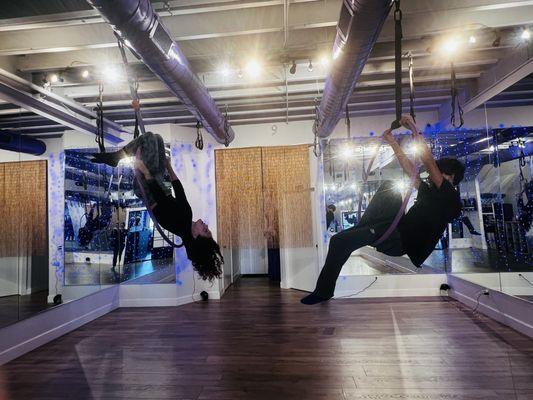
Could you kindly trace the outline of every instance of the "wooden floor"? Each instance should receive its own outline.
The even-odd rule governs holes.
[[[200,303],[174,308],[119,309],[67,335],[0,368],[1,386],[0,399],[266,399],[270,400],[285,399],[307,400],[324,399],[430,400],[435,399],[533,399],[533,341],[493,321],[476,315],[458,303],[446,299],[430,298],[359,300],[334,300],[328,304],[312,307],[303,306],[298,301],[302,293],[295,291],[282,291],[259,278],[243,280],[219,302]]]

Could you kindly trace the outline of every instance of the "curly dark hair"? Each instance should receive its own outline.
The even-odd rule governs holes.
[[[437,160],[436,163],[440,171],[445,174],[450,175],[454,175],[454,179],[453,184],[455,186],[459,184],[463,180],[465,172],[465,167],[463,163],[456,159],[451,157],[444,157]]]
[[[207,280],[211,282],[222,275],[222,264],[224,263],[224,259],[221,253],[220,248],[216,241],[212,238],[199,236],[186,245],[187,256],[191,261],[194,268],[203,280]]]

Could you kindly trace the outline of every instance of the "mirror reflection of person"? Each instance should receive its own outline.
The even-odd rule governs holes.
[[[383,132],[383,138],[392,148],[404,172],[410,176],[415,175],[414,187],[419,190],[415,204],[402,216],[396,229],[380,244],[375,246],[377,251],[390,256],[399,256],[407,254],[415,266],[419,267],[431,253],[449,223],[460,216],[462,205],[459,193],[455,188],[463,178],[465,167],[461,162],[452,158],[435,159],[411,117],[403,116],[400,123],[412,132],[413,137],[420,149],[420,158],[429,175],[429,182],[422,181],[414,164],[406,155],[392,134],[390,129]],[[310,305],[327,301],[333,297],[336,283],[341,270],[353,251],[368,245],[372,246],[390,227],[398,212],[401,208],[402,198],[390,182],[386,182],[378,190],[372,199],[358,224],[333,236],[330,241],[326,260],[318,279],[315,290],[300,301],[304,304]]]
[[[467,228],[469,232],[472,236],[479,236],[482,234],[478,232],[477,232],[470,219],[467,215],[462,214],[460,218],[459,219]]]
[[[116,224],[111,233],[110,242],[111,240],[111,246],[113,250],[113,269],[116,265],[121,263],[122,254],[124,250],[128,230],[126,229],[124,221]]]
[[[329,229],[331,225],[331,223],[335,220],[335,216],[336,206],[333,204],[329,204],[326,208],[326,228]]]

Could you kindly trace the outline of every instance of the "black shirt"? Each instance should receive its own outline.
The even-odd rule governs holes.
[[[439,189],[432,183],[421,182],[419,187],[416,201],[406,214],[400,221],[398,227],[402,240],[403,249],[412,261],[417,267],[421,265],[431,253],[446,228],[447,224],[460,216],[462,206],[459,193],[448,181],[444,179]]]
[[[160,226],[176,235],[180,236],[184,244],[192,240],[191,228],[192,224],[192,210],[188,202],[182,185],[179,180],[172,181],[172,185],[175,197],[165,195],[159,184],[153,180],[148,182],[149,187],[153,196],[157,204],[153,211],[155,217]]]

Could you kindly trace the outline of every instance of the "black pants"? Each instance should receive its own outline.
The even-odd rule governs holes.
[[[325,263],[319,276],[316,287],[314,292],[322,297],[329,298],[333,296],[337,279],[343,266],[354,251],[362,247],[375,243],[390,226],[402,204],[402,199],[400,195],[393,187],[392,182],[386,181],[380,187],[372,199],[360,221],[356,226],[338,233],[331,238]],[[390,236],[382,243],[375,248],[379,251],[390,256],[400,256],[404,254],[400,233],[395,229]]]
[[[476,232],[475,231],[475,229],[471,221],[468,216],[462,215],[460,218],[460,219],[465,226],[466,226],[470,233]]]
[[[125,245],[125,243],[123,244],[121,244],[120,247],[117,245],[113,246],[113,266],[114,268],[117,264],[117,259],[120,264],[121,261],[122,253],[124,249]]]

